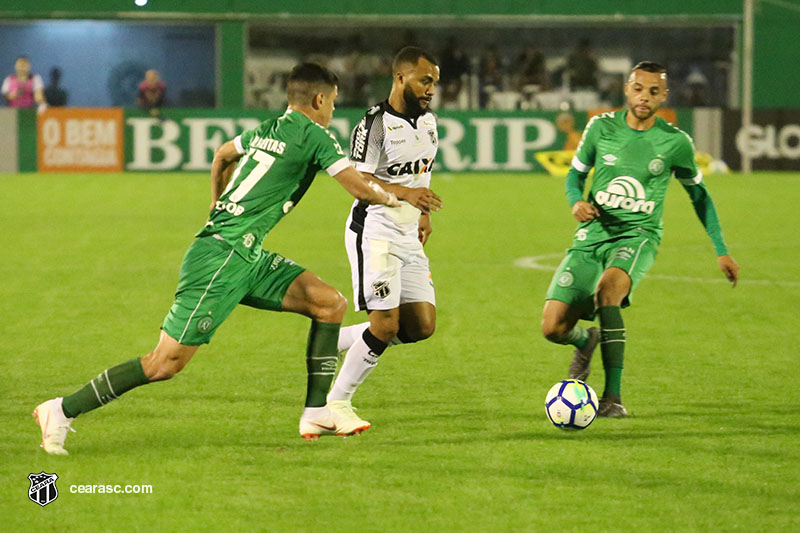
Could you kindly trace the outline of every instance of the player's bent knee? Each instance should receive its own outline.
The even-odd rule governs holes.
[[[315,292],[312,298],[311,312],[314,319],[319,321],[337,323],[342,321],[347,309],[347,300],[339,291],[332,287],[328,286]]]
[[[369,328],[373,335],[384,342],[389,343],[397,336],[400,329],[398,321],[388,319],[375,322],[371,322]]]
[[[400,339],[406,342],[412,342],[410,343],[421,341],[430,338],[434,334],[435,330],[435,322],[428,322],[419,324],[415,330],[407,333],[408,339]]]
[[[541,328],[543,336],[550,342],[559,342],[568,332],[567,324],[565,322],[552,320],[551,319],[543,318]]]

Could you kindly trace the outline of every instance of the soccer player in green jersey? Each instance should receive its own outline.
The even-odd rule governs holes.
[[[656,63],[642,62],[634,67],[625,86],[628,109],[596,115],[587,124],[566,180],[566,194],[573,214],[579,223],[572,245],[555,273],[547,293],[542,322],[542,332],[550,342],[573,345],[576,349],[569,371],[569,378],[584,380],[588,377],[592,353],[599,342],[605,373],[605,388],[599,406],[598,417],[620,417],[628,414],[621,400],[621,381],[625,344],[625,328],[620,309],[631,304],[632,293],[653,263],[662,234],[662,211],[667,187],[674,174],[687,191],[697,214],[713,243],[719,266],[734,288],[738,279],[738,265],[728,253],[714,206],[695,161],[693,142],[687,134],[655,115],[668,94],[666,69]],[[592,319],[599,316],[600,328],[586,329],[576,323],[582,318]],[[592,166],[596,169],[587,200],[583,200],[585,181]]]
[[[218,147],[211,168],[212,200],[209,218],[184,257],[174,302],[165,319],[158,344],[151,353],[104,370],[74,394],[44,402],[33,412],[42,432],[42,446],[47,453],[65,455],[64,441],[74,418],[103,405],[138,386],[171,378],[187,364],[200,345],[208,343],[216,330],[238,303],[265,310],[294,312],[312,319],[306,354],[308,374],[306,406],[300,419],[300,434],[309,441],[323,434],[349,435],[356,430],[336,424],[324,404],[336,368],[338,329],[347,307],[343,295],[309,271],[281,255],[263,250],[261,244],[268,232],[301,200],[319,170],[325,170],[356,198],[369,203],[400,206],[396,196],[369,182],[352,166],[333,135],[327,129],[333,114],[338,82],[337,76],[319,65],[308,63],[295,66],[287,81],[288,110],[279,118],[268,120]],[[396,189],[401,198],[410,190]]]

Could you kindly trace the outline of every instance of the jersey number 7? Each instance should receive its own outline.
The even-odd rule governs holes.
[[[242,170],[248,163],[250,158],[254,159],[257,163],[247,176],[236,188],[229,198],[229,201],[237,203],[242,200],[247,193],[260,181],[274,163],[276,158],[260,150],[252,150],[245,158],[236,170],[231,178],[230,182],[223,193],[224,196],[231,188],[238,178]]]

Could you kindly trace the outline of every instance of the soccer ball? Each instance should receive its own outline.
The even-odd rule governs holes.
[[[547,394],[545,402],[546,413],[553,425],[562,429],[584,429],[589,426],[596,417],[598,406],[598,399],[594,390],[587,384],[579,380],[569,379],[555,384]]]

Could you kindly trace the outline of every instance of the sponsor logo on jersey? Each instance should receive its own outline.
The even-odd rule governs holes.
[[[661,158],[657,157],[649,162],[648,167],[649,172],[653,175],[658,175],[662,173],[665,167],[664,162]]]
[[[574,281],[574,277],[572,273],[568,272],[564,272],[557,278],[557,284],[562,287],[568,287],[572,285]]]
[[[387,126],[387,131],[394,131],[398,130],[403,129],[404,125],[400,124],[398,125],[390,126],[392,125]]]
[[[225,211],[235,216],[239,216],[244,213],[245,209],[244,207],[234,202],[217,201],[214,208],[218,211]]]
[[[608,166],[615,166],[616,162],[618,158],[615,156],[611,154],[607,154],[601,157],[604,161],[603,165],[604,164]]]
[[[398,176],[408,174],[418,174],[432,171],[434,160],[427,158],[422,158],[415,161],[400,163],[394,163],[387,168],[387,174],[391,176]]]
[[[390,139],[390,144],[395,145],[399,145],[404,144],[407,142],[406,139],[392,139],[391,141]]]
[[[374,295],[382,299],[387,297],[390,293],[390,287],[388,281],[376,281],[372,283],[372,287]]]
[[[363,160],[366,152],[366,145],[368,133],[368,130],[366,126],[366,117],[359,122],[356,128],[356,131],[352,141],[352,157],[357,160]]]
[[[612,180],[607,186],[605,191],[598,191],[595,195],[595,199],[598,205],[614,208],[624,209],[633,212],[643,212],[647,214],[651,214],[655,207],[655,201],[647,201],[644,188],[640,182],[634,178],[629,176],[620,176]]]

